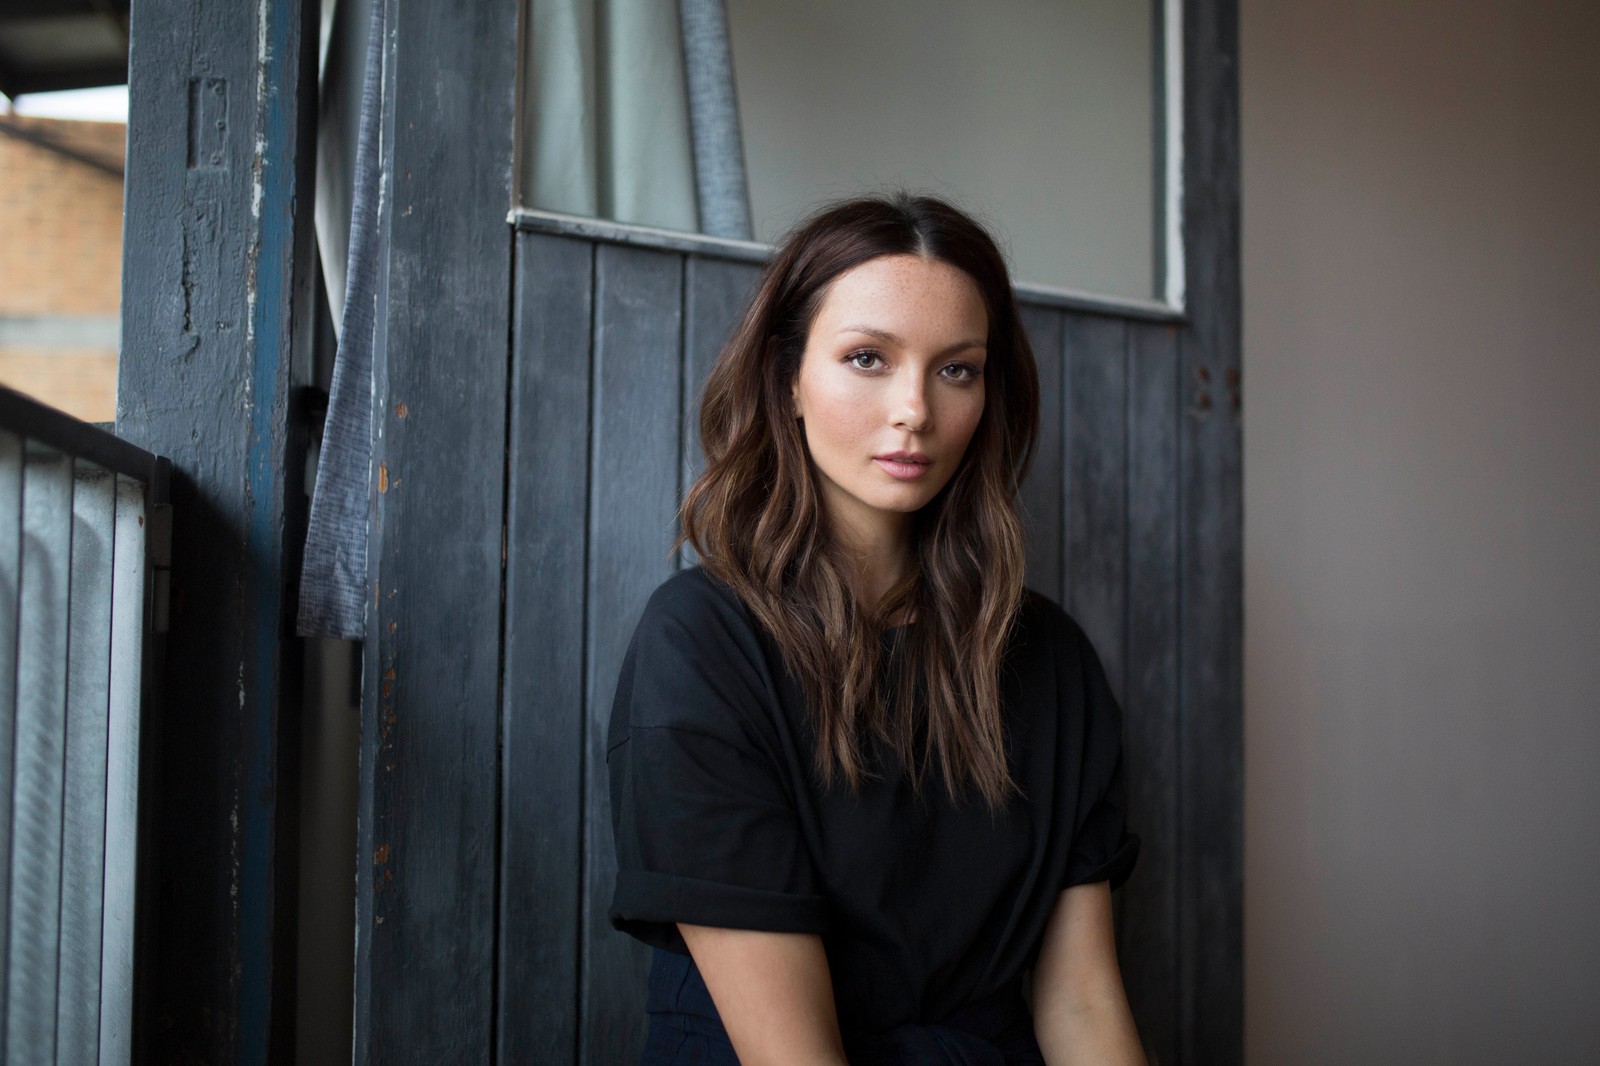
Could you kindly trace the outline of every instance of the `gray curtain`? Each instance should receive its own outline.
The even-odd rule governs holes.
[[[723,0],[528,0],[522,90],[522,150],[520,191],[524,207],[677,230],[748,238],[750,227]]]
[[[685,59],[685,77],[695,168],[696,195],[701,233],[747,240],[753,235],[738,112],[725,0],[679,0],[681,36]]]
[[[318,249],[336,332],[340,332],[355,185],[356,159],[372,0],[324,0],[319,95],[319,123],[316,166],[315,225]]]

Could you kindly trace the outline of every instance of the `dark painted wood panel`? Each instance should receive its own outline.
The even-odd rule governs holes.
[[[1129,998],[1152,1062],[1175,1062],[1177,1043],[1177,709],[1178,605],[1177,601],[1178,401],[1177,329],[1171,325],[1131,324],[1128,369],[1127,647],[1124,735],[1129,825],[1141,838],[1141,857],[1119,900],[1118,943]]]
[[[688,256],[685,265],[684,317],[684,401],[683,410],[684,470],[683,488],[687,488],[703,468],[699,436],[699,416],[701,392],[710,369],[737,325],[754,292],[763,269],[756,264],[694,256]]]
[[[675,254],[602,244],[596,249],[595,288],[594,385],[591,442],[587,616],[588,675],[584,773],[585,839],[582,944],[580,1055],[584,1063],[622,1063],[636,1060],[645,1034],[644,993],[649,951],[643,944],[612,929],[607,918],[616,867],[611,825],[605,743],[617,677],[631,635],[648,596],[675,568],[670,554],[680,474],[682,257]]]
[[[1126,542],[1126,407],[1127,323],[1123,320],[1071,314],[1066,318],[1068,459],[1066,608],[1086,631],[1098,653],[1119,699],[1125,694]]]
[[[725,343],[737,325],[763,273],[760,264],[690,255],[685,262],[682,444],[683,468],[679,499],[703,469],[699,430],[700,401],[705,379]],[[694,566],[695,554],[691,545],[685,544],[680,557],[682,567]]]
[[[504,0],[461,6],[437,0],[411,0],[389,7],[383,171],[392,184],[385,198],[387,245],[378,304],[379,335],[374,366],[374,502],[368,572],[374,598],[364,649],[357,869],[355,1060],[360,1063],[489,1062],[493,1054],[499,777],[502,558],[505,500],[512,237],[503,219],[510,203],[517,2]]]
[[[1021,488],[1020,499],[1027,536],[1027,585],[1061,603],[1063,570],[1065,429],[1063,417],[1063,313],[1053,308],[1025,304],[1020,309],[1037,365],[1040,391],[1039,432],[1029,473]]]
[[[590,351],[594,246],[583,240],[523,233],[517,239],[509,456],[503,736],[499,947],[498,1062],[570,1063],[576,1061],[582,822],[585,562],[589,471]]]
[[[1180,945],[1180,1063],[1209,1066],[1243,1061],[1242,882],[1242,540],[1240,378],[1238,35],[1237,0],[1187,0],[1184,13],[1186,150],[1184,163],[1190,328],[1182,335],[1180,373],[1186,415],[1180,421],[1180,590],[1182,643],[1179,664],[1180,708],[1180,880],[1178,886]]]

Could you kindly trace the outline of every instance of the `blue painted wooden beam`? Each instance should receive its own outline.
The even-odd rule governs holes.
[[[148,725],[157,744],[154,785],[141,799],[155,805],[141,913],[135,1058],[157,1061],[264,1062],[293,1051],[293,865],[278,860],[293,825],[293,760],[298,701],[297,646],[286,638],[286,552],[301,524],[301,496],[284,492],[286,472],[304,463],[289,404],[297,320],[309,315],[317,9],[309,0],[257,0],[248,4],[213,4],[198,0],[149,0],[132,11],[122,331],[117,433],[173,460],[173,602],[159,718]]]

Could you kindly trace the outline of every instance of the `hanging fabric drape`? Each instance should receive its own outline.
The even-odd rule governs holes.
[[[670,229],[748,238],[750,229],[725,11],[720,0],[530,0],[524,68],[522,202],[526,207]]]
[[[381,236],[378,227],[382,189],[378,143],[381,114],[382,52],[385,0],[369,0],[356,152],[349,210],[348,250],[341,285],[327,277],[331,306],[343,308],[334,371],[311,505],[301,579],[297,629],[300,635],[359,639],[364,635],[368,516],[370,512],[372,363]],[[319,241],[326,252],[338,239],[319,226]],[[333,189],[346,188],[330,167]],[[335,14],[334,41],[340,38],[339,11]]]

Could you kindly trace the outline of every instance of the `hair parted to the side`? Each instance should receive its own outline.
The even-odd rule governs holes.
[[[1023,598],[1024,534],[1014,501],[1031,458],[1038,422],[1038,371],[1018,314],[1003,256],[987,231],[942,199],[902,194],[851,199],[825,208],[798,225],[778,248],[748,309],[708,374],[699,417],[705,468],[681,504],[679,544],[692,542],[707,573],[731,587],[774,638],[805,694],[818,737],[816,770],[824,783],[841,774],[853,790],[869,775],[864,744],[874,734],[898,752],[916,788],[936,761],[951,799],[960,802],[969,784],[995,809],[1018,790],[1006,764],[1000,681],[1001,662]],[[914,516],[913,569],[875,606],[855,602],[850,561],[832,539],[800,426],[791,414],[791,382],[798,371],[809,327],[832,281],[874,257],[916,254],[955,266],[974,281],[988,312],[985,408],[965,454],[947,486]],[[880,634],[888,619],[909,608],[917,620],[905,630],[905,667],[892,694],[880,681]],[[913,714],[914,692],[921,681],[921,713]]]

